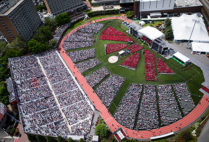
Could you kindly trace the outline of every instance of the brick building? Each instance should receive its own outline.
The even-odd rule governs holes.
[[[0,31],[6,38],[8,42],[12,42],[18,35],[22,37],[23,39],[27,41],[28,40],[33,36],[33,34],[41,24],[41,21],[37,13],[34,5],[32,1],[33,0],[1,0],[0,3]]]

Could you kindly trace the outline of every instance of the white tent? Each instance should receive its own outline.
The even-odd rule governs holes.
[[[184,55],[179,52],[175,52],[177,53],[173,54],[173,56],[185,64],[186,64],[191,61],[190,60],[190,59]]]
[[[138,30],[139,35],[141,36],[145,36],[151,40],[155,40],[155,39],[163,37],[164,35],[162,32],[155,28],[150,26],[146,26],[148,27],[143,28],[140,30]]]
[[[209,43],[204,43],[196,42],[192,42],[192,52],[195,53],[200,53],[209,54]]]
[[[197,14],[195,14],[191,15],[183,14],[179,17],[173,17],[172,20],[172,27],[174,36],[174,40],[189,40],[191,35],[191,41],[208,42],[209,42],[209,38],[207,30],[202,17],[198,17]],[[194,31],[193,28],[193,26],[194,27]],[[193,33],[192,31],[193,30]]]

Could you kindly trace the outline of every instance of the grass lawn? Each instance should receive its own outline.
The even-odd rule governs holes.
[[[74,49],[77,50],[81,50],[85,49],[94,48],[96,49],[96,57],[100,60],[101,64],[100,65],[93,68],[82,74],[85,76],[98,69],[104,66],[108,69],[110,73],[115,74],[116,74],[125,78],[125,81],[112,102],[112,103],[109,108],[109,110],[112,114],[114,113],[123,97],[131,83],[149,84],[153,85],[166,84],[171,84],[175,83],[186,82],[189,89],[192,94],[192,98],[197,105],[202,96],[202,93],[198,91],[204,79],[201,69],[193,64],[191,64],[185,67],[178,63],[172,59],[167,60],[163,57],[157,53],[151,50],[146,44],[142,43],[142,41],[138,40],[134,37],[126,32],[128,29],[124,26],[121,24],[122,20],[107,20],[109,21],[105,21],[99,22],[105,24],[101,31],[95,35],[96,42],[95,42],[94,46],[80,49]],[[111,41],[99,40],[99,38],[103,30],[108,27],[109,26],[110,26],[122,32],[127,34],[130,37],[135,40],[135,43],[137,43],[141,44],[144,48],[145,49],[150,50],[155,56],[155,58],[158,57],[162,59],[175,73],[174,75],[157,74],[157,81],[146,81],[145,78],[145,60],[141,50],[137,52],[140,54],[140,59],[137,67],[136,70],[132,70],[124,67],[122,67],[119,65],[131,55],[129,55],[125,57],[120,57],[117,63],[111,64],[108,62],[108,58],[113,55],[117,55],[117,52],[112,53],[106,55],[104,46],[105,44],[114,43],[125,43],[127,42]],[[79,25],[85,23],[82,21],[74,25],[74,27],[70,28],[68,32]],[[159,22],[163,21],[161,21],[155,22],[156,26]],[[103,17],[95,17],[98,18],[102,18],[106,16],[101,16]],[[70,50],[68,51],[72,51],[74,50]],[[105,79],[101,80],[104,81]]]

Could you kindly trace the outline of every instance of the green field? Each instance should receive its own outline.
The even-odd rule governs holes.
[[[91,48],[95,48],[96,50],[96,57],[100,60],[101,64],[100,65],[85,72],[82,74],[85,76],[98,69],[105,66],[109,71],[110,73],[119,75],[125,78],[126,79],[122,86],[118,92],[109,108],[109,111],[113,114],[127,90],[129,86],[131,83],[148,84],[154,85],[165,84],[171,84],[175,83],[186,82],[189,89],[192,94],[192,98],[197,105],[202,96],[203,95],[199,90],[204,79],[201,69],[196,66],[193,64],[191,64],[185,67],[180,64],[174,60],[172,59],[167,60],[163,57],[161,56],[157,53],[153,51],[145,44],[141,41],[130,35],[125,31],[129,30],[121,24],[122,20],[112,20],[110,21],[105,21],[99,22],[104,24],[106,24],[105,25],[100,32],[95,35],[96,42],[95,42],[94,46],[86,48],[78,49],[74,49],[77,50],[81,50]],[[150,50],[155,56],[155,60],[157,56],[158,57],[162,59],[175,73],[174,75],[167,75],[157,74],[157,81],[146,81],[145,78],[145,65],[144,56],[141,51],[137,51],[140,55],[140,60],[139,62],[136,70],[132,70],[127,68],[121,67],[120,64],[131,55],[124,57],[119,58],[118,62],[114,64],[112,64],[108,63],[108,58],[113,55],[117,55],[117,52],[106,55],[104,45],[110,43],[124,43],[126,42],[109,41],[99,40],[99,37],[104,29],[109,26],[110,26],[122,32],[127,34],[130,37],[135,40],[135,43],[139,43],[140,44],[146,49]],[[95,89],[98,85],[93,88]],[[73,50],[68,50],[71,51],[75,51]],[[104,81],[105,79],[101,80]]]

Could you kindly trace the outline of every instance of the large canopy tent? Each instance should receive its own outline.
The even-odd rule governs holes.
[[[202,42],[209,42],[209,38],[207,30],[203,20],[202,16],[198,14],[186,15],[188,14],[183,14],[179,17],[173,17],[172,20],[172,27],[175,41],[188,40]]]
[[[164,34],[162,32],[155,28],[150,26],[148,26],[139,30],[138,31],[139,36],[144,36],[148,38],[153,41],[153,40],[164,37]]]
[[[192,42],[192,51],[195,55],[195,53],[204,54],[209,54],[209,43],[196,42]]]
[[[173,59],[180,63],[180,64],[185,65],[189,63],[190,61],[190,59],[184,55],[179,52],[175,52],[177,53],[173,54]]]

